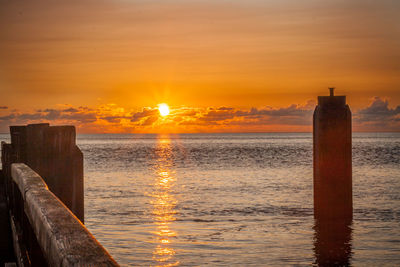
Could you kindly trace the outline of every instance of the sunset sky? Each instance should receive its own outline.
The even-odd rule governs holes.
[[[79,133],[102,132],[152,133],[165,132],[236,132],[311,131],[312,114],[318,95],[328,95],[328,86],[335,86],[337,94],[345,94],[353,114],[353,129],[357,131],[400,131],[400,1],[392,0],[369,1],[363,0],[312,1],[284,0],[208,1],[136,0],[22,1],[0,0],[0,132],[8,132],[9,124],[23,124],[47,121],[53,124],[75,124]],[[169,116],[161,117],[157,109],[159,103],[167,103],[172,111]]]

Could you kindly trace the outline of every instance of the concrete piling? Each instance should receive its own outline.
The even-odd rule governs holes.
[[[314,218],[321,220],[344,220],[351,221],[352,217],[352,147],[351,113],[350,109],[346,102],[346,96],[334,96],[334,88],[330,88],[330,96],[318,96],[318,104],[314,111],[313,122],[314,190]]]

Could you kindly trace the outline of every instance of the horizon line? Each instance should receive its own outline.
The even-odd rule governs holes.
[[[292,132],[286,131],[270,131],[268,132],[186,132],[188,133],[183,132],[179,132],[157,133],[126,133],[122,132],[118,133],[112,133],[104,132],[100,133],[96,132],[76,133],[77,135],[86,134],[96,135],[96,134],[100,135],[105,134],[114,134],[116,135],[121,134],[125,134],[130,135],[128,134],[137,135],[155,135],[176,134],[274,134],[295,133],[308,133],[312,134],[312,131],[290,131]],[[352,131],[352,133],[400,133],[400,131]],[[0,132],[0,134],[10,134],[10,132]]]

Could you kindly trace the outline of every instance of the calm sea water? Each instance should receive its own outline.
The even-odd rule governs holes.
[[[185,135],[79,135],[78,144],[85,156],[85,207],[86,225],[119,263],[126,266],[174,266],[225,265],[250,266],[310,265],[318,263],[318,255],[328,241],[316,233],[313,216],[312,171],[312,134],[189,134]],[[342,254],[351,265],[400,265],[400,133],[354,133],[353,138],[353,175],[354,219],[348,233],[348,238],[341,239],[332,246],[344,246]]]
[[[325,250],[334,250],[352,266],[400,265],[400,133],[353,133],[353,186],[354,218],[352,224],[339,230],[334,227],[325,233],[318,231],[313,218],[312,167],[312,134],[280,134],[206,134],[160,135],[79,135],[77,142],[85,156],[85,224],[116,260],[123,266],[198,266],[202,265],[221,266],[281,266],[294,265],[303,266],[318,265]]]

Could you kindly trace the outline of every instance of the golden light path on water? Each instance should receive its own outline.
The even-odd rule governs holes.
[[[177,234],[170,226],[176,220],[175,216],[176,212],[175,208],[177,201],[172,190],[176,180],[174,173],[171,169],[172,163],[171,158],[172,154],[171,147],[171,141],[168,135],[161,135],[158,137],[157,148],[156,179],[154,182],[154,187],[151,204],[153,205],[153,209],[152,213],[156,230],[151,233],[155,235],[156,242],[155,240],[156,246],[153,252],[153,259],[159,264],[156,266],[175,266],[179,265],[179,261],[176,261],[174,257],[176,253],[172,245],[173,241]]]

